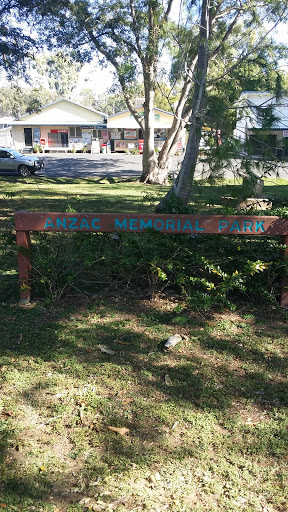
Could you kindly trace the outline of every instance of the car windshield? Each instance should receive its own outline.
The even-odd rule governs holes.
[[[16,158],[23,157],[23,156],[19,151],[15,150],[13,150],[13,149],[8,151]]]

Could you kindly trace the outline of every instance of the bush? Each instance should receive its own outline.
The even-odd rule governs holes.
[[[43,149],[41,145],[35,145],[33,148],[33,153],[43,153]]]
[[[274,301],[280,290],[282,264],[279,255],[280,243],[275,239],[234,237],[211,235],[167,235],[152,231],[144,234],[134,234],[122,233],[116,236],[98,233],[89,234],[79,233],[40,233],[35,236],[37,243],[33,245],[32,261],[35,268],[34,277],[37,294],[47,297],[55,302],[68,293],[100,294],[105,293],[134,293],[153,296],[168,293],[173,295],[192,309],[229,308],[233,308],[240,300],[261,302]]]

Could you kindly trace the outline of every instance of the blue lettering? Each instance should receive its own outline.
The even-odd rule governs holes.
[[[80,227],[79,229],[83,229],[85,227],[87,229],[89,229],[89,225],[86,219],[84,217],[81,222]]]
[[[138,219],[129,219],[129,229],[134,230],[138,230],[138,227],[134,225],[138,222]]]
[[[197,220],[196,219],[195,226],[196,231],[204,231],[204,228],[200,228],[199,225],[199,221]]]
[[[54,228],[54,225],[51,219],[52,218],[47,218],[44,228],[45,229],[48,227]]]
[[[57,228],[61,227],[60,226],[66,229],[66,221],[67,219],[65,218],[61,220],[60,218],[57,218],[56,221]]]
[[[219,222],[219,230],[221,233],[222,229],[223,229],[227,227],[228,225],[228,221],[222,220],[220,221]]]
[[[95,229],[100,229],[101,227],[99,223],[99,225],[95,226],[95,222],[99,222],[100,223],[100,220],[98,218],[94,218],[91,223],[92,228]]]
[[[247,229],[248,230],[251,232],[253,231],[252,226],[253,228],[253,221],[244,221],[243,228],[243,229],[245,233]]]
[[[77,229],[77,224],[76,224],[78,219],[76,218],[69,218],[68,220],[70,221],[69,225],[69,229]]]
[[[158,219],[154,221],[154,228],[157,230],[162,230],[164,226],[164,222],[160,219]],[[157,223],[161,222],[159,223],[161,223],[161,227],[157,227]]]
[[[185,229],[191,229],[189,230],[193,231],[193,228],[190,221],[188,220],[187,220],[184,225],[183,227],[183,231],[187,230]]]
[[[124,219],[122,222],[122,223],[117,219],[115,219],[115,229],[119,228],[120,229],[127,229],[127,219]]]
[[[179,219],[177,222],[177,230],[180,231],[181,229],[181,222]]]
[[[166,230],[168,231],[170,227],[174,232],[175,228],[175,221],[173,220],[166,220]]]
[[[140,219],[140,230],[145,229],[152,228],[152,219],[150,219],[146,222],[142,219]]]
[[[238,222],[239,221],[234,221],[230,229],[230,232],[234,230],[237,230],[239,233],[241,230],[240,226]]]
[[[257,232],[260,228],[262,232],[265,232],[265,230],[263,226],[264,222],[265,221],[256,221],[255,231]]]

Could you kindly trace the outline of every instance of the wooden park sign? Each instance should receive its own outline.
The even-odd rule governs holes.
[[[282,236],[282,243],[287,247],[283,250],[284,264],[288,262],[288,219],[274,216],[248,216],[200,215],[128,214],[107,213],[103,214],[83,213],[30,212],[20,211],[15,213],[16,241],[18,248],[18,261],[20,285],[21,300],[30,302],[31,296],[31,283],[30,236],[30,231],[89,232],[117,232],[144,233],[150,230],[162,233],[175,234],[210,234],[256,236]],[[280,305],[288,309],[288,277],[284,272]]]

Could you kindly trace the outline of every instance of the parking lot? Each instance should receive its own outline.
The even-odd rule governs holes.
[[[122,178],[140,177],[142,169],[142,155],[130,155],[118,153],[104,154],[59,153],[47,153],[39,155],[43,158],[45,165],[43,169],[37,173],[38,176],[74,178],[99,177],[99,176],[108,177],[106,176]]]
[[[39,155],[43,158],[45,165],[43,169],[37,173],[37,176],[75,178],[98,177],[130,178],[133,177],[139,178],[142,171],[142,155],[131,155],[120,153],[98,154],[83,154],[77,153],[73,154],[57,153],[47,153]],[[174,157],[171,171],[177,171],[179,164],[182,160],[182,157]]]
[[[36,176],[54,178],[76,178],[99,177],[108,177],[129,179],[130,178],[139,178],[142,171],[142,155],[132,155],[121,153],[98,154],[82,153],[47,153],[38,155],[45,161],[44,168],[36,173]],[[272,168],[276,171],[281,178],[288,179],[288,162],[283,162],[280,164],[272,164]],[[171,173],[179,171],[183,155],[173,157],[171,169]],[[233,178],[234,174],[227,166],[224,172],[226,178]],[[195,177],[200,178],[203,170],[203,165],[198,165]],[[238,166],[240,160],[233,160],[235,170]],[[0,172],[1,177],[9,173]]]

